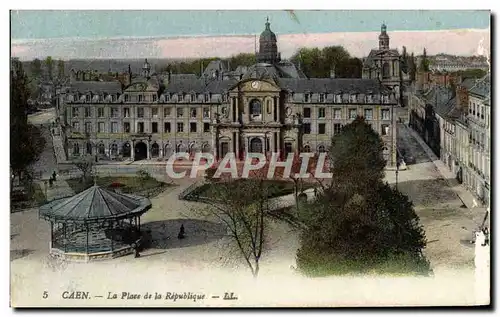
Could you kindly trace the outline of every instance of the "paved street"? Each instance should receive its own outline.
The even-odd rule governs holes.
[[[57,171],[57,164],[56,159],[54,155],[53,144],[51,134],[47,125],[54,120],[55,113],[53,109],[49,111],[45,111],[29,116],[29,122],[35,125],[39,126],[44,125],[41,129],[44,137],[46,141],[46,146],[40,156],[39,160],[35,162],[33,166],[35,174],[42,173],[42,178],[46,179],[49,178],[53,171]]]

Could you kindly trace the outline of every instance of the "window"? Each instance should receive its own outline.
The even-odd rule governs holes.
[[[73,122],[72,126],[74,131],[75,132],[79,132],[80,128],[79,127],[79,122]]]
[[[196,108],[192,108],[191,111],[191,118],[196,118],[197,116],[197,110]]]
[[[342,127],[342,125],[337,123],[338,124],[334,124],[334,133],[335,135],[341,133]]]
[[[143,102],[144,100],[144,96],[141,94],[139,94],[138,97],[138,102]]]
[[[90,122],[86,122],[85,125],[85,132],[88,133],[92,132],[92,126]]]
[[[92,144],[89,142],[87,142],[86,145],[86,154],[92,154]]]
[[[167,117],[171,115],[171,108],[169,107],[165,107],[164,110],[164,117]]]
[[[326,134],[326,124],[322,123],[318,124],[318,134]]]
[[[86,97],[86,102],[91,102],[91,97],[93,97],[89,94],[87,94]]]
[[[182,102],[183,100],[183,94],[178,94],[178,102]]]
[[[203,127],[204,132],[210,132],[210,125],[209,123],[205,123],[204,122]]]
[[[110,108],[111,113],[111,117],[116,118],[118,117],[118,109],[116,108]]]
[[[158,123],[156,122],[152,122],[152,133],[158,133]]]
[[[389,135],[389,125],[385,124],[383,124],[382,123],[381,128],[382,135]]]
[[[373,118],[373,110],[371,109],[365,109],[364,112],[364,116],[366,120],[372,120]]]
[[[131,117],[130,116],[130,109],[128,108],[123,108],[124,113],[124,117],[127,118]]]
[[[72,116],[76,118],[77,116],[78,118],[79,112],[77,107],[73,107],[72,110]]]
[[[116,122],[111,122],[111,133],[118,133],[118,123]]]
[[[129,102],[130,100],[130,96],[127,94],[126,93],[124,97],[125,101],[125,102]]]
[[[342,94],[336,94],[335,97],[335,103],[342,103]]]
[[[138,107],[137,110],[137,117],[140,118],[144,118],[144,108],[142,107]]]
[[[250,106],[250,113],[252,117],[253,120],[260,119],[261,117],[261,111],[262,111],[261,107],[261,103],[259,100],[255,99],[251,101]]]
[[[182,122],[178,122],[177,125],[177,132],[183,132],[184,128],[183,130],[183,124]]]
[[[311,153],[311,147],[309,145],[305,145],[303,148],[303,152],[309,153],[310,151]]]
[[[84,108],[85,116],[86,118],[91,117],[91,109],[90,107],[86,107]]]
[[[303,109],[303,112],[304,118],[310,118],[311,116],[311,108],[307,107]]]
[[[152,117],[155,118],[159,117],[158,116],[158,108],[154,107],[155,108],[151,108]]]
[[[352,120],[356,118],[357,116],[357,110],[355,109],[349,109],[349,118]]]
[[[366,94],[366,101],[367,103],[371,103],[373,102],[373,98],[372,94],[368,94],[367,96]]]
[[[171,98],[170,93],[167,93],[163,96],[165,96],[165,101],[168,102],[169,102]]]
[[[305,93],[304,96],[304,102],[310,102],[310,98],[311,100],[310,95],[312,94],[308,93]]]
[[[210,112],[209,107],[203,107],[203,118],[206,119],[210,118]]]
[[[269,114],[273,113],[272,112],[271,104],[271,100],[267,100],[266,103],[266,112]]]
[[[205,102],[209,102],[210,100],[210,95],[209,94],[205,94],[204,96],[204,100]]]
[[[326,151],[326,149],[324,145],[320,145],[318,148],[318,152],[321,153],[325,153]]]
[[[341,109],[334,109],[334,119],[340,120],[342,116],[341,115]]]
[[[80,148],[78,143],[74,143],[73,146],[73,154],[75,155],[79,155],[80,153]]]
[[[169,122],[165,122],[164,125],[164,133],[170,133],[171,131],[171,123]]]
[[[98,152],[100,155],[104,155],[105,153],[105,145],[102,143],[101,142],[98,146]]]
[[[325,116],[325,108],[322,107],[318,109],[318,118],[325,118],[326,114]]]
[[[98,133],[102,133],[106,131],[104,131],[105,127],[105,123],[103,122],[99,122],[98,125]]]
[[[303,128],[305,129],[303,130],[304,134],[310,134],[311,132],[311,124],[309,123],[304,123]]]
[[[183,117],[183,108],[177,108],[177,117],[179,118]]]
[[[390,120],[390,110],[388,109],[382,109],[381,112],[382,116],[382,120]]]
[[[350,102],[352,103],[356,103],[357,101],[357,94],[351,94],[350,97]]]
[[[325,103],[325,95],[323,94],[319,94],[319,102],[323,103],[324,101]]]
[[[190,132],[194,133],[197,132],[197,123],[195,122],[191,122],[190,125]]]
[[[98,107],[98,117],[102,118],[103,116],[104,118],[104,108],[100,107],[99,109]]]
[[[190,102],[192,102],[196,101],[196,95],[195,94],[191,94],[190,97]]]
[[[125,133],[130,133],[130,123],[128,122],[124,122],[123,124],[123,128],[125,129],[123,129]]]
[[[144,122],[138,122],[137,127],[137,132],[140,133],[144,133],[145,131],[144,126]]]
[[[115,143],[113,143],[111,147],[111,155],[118,155],[118,145]]]
[[[155,94],[153,94],[152,97],[153,102],[156,102],[157,100],[157,95]]]

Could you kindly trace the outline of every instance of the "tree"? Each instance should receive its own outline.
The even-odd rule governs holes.
[[[53,60],[51,56],[47,56],[45,60],[45,64],[49,80],[52,80],[53,76],[53,70],[54,64]]]
[[[333,183],[320,194],[317,200],[307,204],[299,215],[301,221],[307,225],[301,236],[301,246],[297,253],[297,263],[299,270],[310,275],[323,275],[372,272],[389,273],[428,274],[430,270],[429,262],[423,256],[422,251],[426,244],[424,232],[412,204],[407,197],[383,181],[384,174],[383,143],[379,135],[361,118],[359,117],[342,129],[341,133],[333,138],[331,152],[331,172],[333,176]]]
[[[31,73],[33,78],[37,78],[41,77],[42,73],[42,62],[39,60],[41,59],[35,58],[31,63]]]
[[[231,69],[231,70],[235,70],[237,66],[250,66],[256,63],[256,58],[255,54],[251,53],[243,53],[233,56],[232,56],[228,59]]]
[[[63,79],[65,75],[65,64],[63,60],[58,60],[57,63],[58,78]]]
[[[225,225],[230,239],[236,251],[230,254],[238,259],[242,257],[254,277],[258,276],[260,269],[260,261],[265,248],[266,234],[268,227],[266,216],[272,205],[269,195],[273,188],[265,181],[262,173],[260,178],[254,178],[241,180],[235,179],[227,179],[219,181],[216,186],[211,187],[207,196],[212,198],[202,200],[207,206],[194,211],[206,218],[215,218]]]
[[[89,155],[85,155],[73,161],[74,165],[82,172],[82,176],[81,181],[85,183],[89,181],[91,175],[95,164],[95,159],[93,156]]]
[[[361,78],[362,62],[359,58],[352,58],[345,48],[341,46],[328,46],[320,50],[319,48],[301,48],[289,59],[296,65],[300,64],[303,71],[309,78],[324,78],[330,76],[330,71],[335,70],[335,76],[339,78]]]
[[[411,82],[416,80],[416,70],[417,70],[415,58],[414,53],[412,53],[410,58],[408,68],[409,66],[409,72]]]
[[[420,65],[420,71],[426,72],[430,71],[429,70],[430,63],[427,56],[426,49],[424,48],[422,57]]]
[[[407,47],[403,46],[403,50],[401,58],[401,71],[405,73],[408,73],[409,69],[409,62],[407,54],[406,48]]]
[[[19,177],[20,181],[24,174],[28,171],[31,164],[37,161],[45,145],[45,139],[41,134],[40,129],[28,123],[27,116],[27,103],[30,93],[28,85],[28,80],[23,68],[22,63],[16,59],[12,59],[12,66],[11,75],[10,114],[11,122],[10,131],[10,157],[11,155],[10,165],[13,175]]]

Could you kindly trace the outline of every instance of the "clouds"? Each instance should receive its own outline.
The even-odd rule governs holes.
[[[225,57],[241,53],[253,53],[255,49],[255,35],[243,35],[241,36],[180,37],[174,38],[160,37],[138,38],[94,39],[52,39],[31,41],[13,40],[11,44],[11,54],[23,60],[28,60],[50,56],[63,59],[89,59],[112,58],[118,59],[135,58],[173,58]],[[424,46],[429,54],[445,53],[460,55],[473,55],[477,53],[478,43],[482,42],[482,46],[486,51],[490,51],[490,34],[489,29],[471,29],[467,30],[419,31],[397,31],[389,32],[391,40],[391,47],[400,49],[405,45],[408,52],[422,53]],[[378,47],[378,32],[341,32],[337,33],[319,33],[278,35],[278,48],[284,58],[289,57],[300,47],[322,47],[332,45],[343,45],[353,56],[360,57],[367,56],[370,50]]]

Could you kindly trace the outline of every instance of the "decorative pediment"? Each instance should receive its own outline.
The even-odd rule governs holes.
[[[281,88],[271,79],[262,80],[256,79],[249,79],[240,82],[230,91],[234,92],[238,92],[238,87],[241,91],[252,92],[260,92],[258,91],[267,92],[280,92]]]
[[[125,91],[130,92],[156,92],[158,89],[155,87],[145,82],[144,83],[140,82],[142,83],[134,83],[128,86],[125,90]]]

